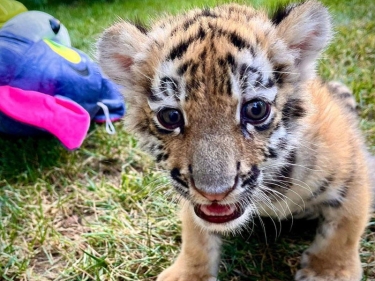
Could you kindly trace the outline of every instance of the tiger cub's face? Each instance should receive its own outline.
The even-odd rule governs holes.
[[[170,174],[172,183],[178,192],[190,202],[198,224],[213,231],[229,231],[237,228],[253,216],[260,213],[262,206],[281,199],[285,190],[293,187],[290,180],[296,160],[296,150],[307,127],[304,120],[310,113],[308,98],[304,91],[304,82],[313,77],[315,60],[330,38],[330,23],[327,11],[317,2],[309,1],[303,4],[290,6],[270,19],[265,14],[248,7],[231,4],[209,9],[195,10],[157,22],[149,31],[126,22],[121,22],[106,30],[98,44],[100,62],[104,70],[110,77],[123,86],[129,109],[127,119],[128,128],[137,134],[141,143]]]

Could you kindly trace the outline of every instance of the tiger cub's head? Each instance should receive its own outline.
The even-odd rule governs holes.
[[[98,59],[105,73],[124,88],[125,97],[129,107],[126,121],[128,128],[136,134],[144,148],[151,153],[162,166],[170,172],[172,183],[176,190],[189,201],[197,223],[210,230],[221,231],[234,230],[259,211],[259,206],[280,198],[292,175],[296,157],[296,149],[306,127],[303,121],[309,113],[309,102],[304,91],[304,82],[314,77],[315,60],[331,38],[331,27],[329,13],[318,1],[308,1],[302,4],[291,5],[276,13],[272,19],[264,12],[255,10],[249,7],[232,4],[192,11],[163,19],[152,26],[149,30],[127,22],[119,22],[106,30],[98,43]]]

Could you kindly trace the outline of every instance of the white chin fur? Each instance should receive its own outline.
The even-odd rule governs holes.
[[[207,231],[221,233],[225,234],[226,233],[235,232],[237,231],[249,221],[253,214],[252,209],[250,206],[246,208],[244,212],[240,217],[229,222],[223,223],[211,223],[200,218],[195,214],[194,209],[191,204],[190,206],[190,210],[193,214],[194,220],[197,225],[203,229]]]

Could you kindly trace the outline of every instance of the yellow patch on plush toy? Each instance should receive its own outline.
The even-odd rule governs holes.
[[[11,0],[13,1],[7,0],[2,0],[0,3],[0,29],[4,24],[5,22],[9,20],[15,16],[19,14],[27,11],[27,8],[21,3],[17,1]]]
[[[70,62],[77,64],[81,62],[81,58],[79,54],[75,51],[64,46],[48,39],[44,39],[43,41],[56,53]]]

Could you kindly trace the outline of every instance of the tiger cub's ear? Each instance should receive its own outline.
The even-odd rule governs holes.
[[[300,4],[292,4],[281,10],[276,13],[273,19],[273,23],[276,25],[278,34],[292,51],[294,51],[296,65],[299,69],[303,79],[313,77],[315,73],[315,62],[319,54],[327,45],[332,37],[332,32],[331,19],[327,9],[320,3],[314,0],[310,0]]]
[[[143,44],[148,40],[144,30],[128,22],[122,21],[106,29],[97,43],[97,57],[100,65],[106,75],[120,85],[127,87],[131,85],[133,74],[130,67],[133,65],[135,57],[141,51]]]

